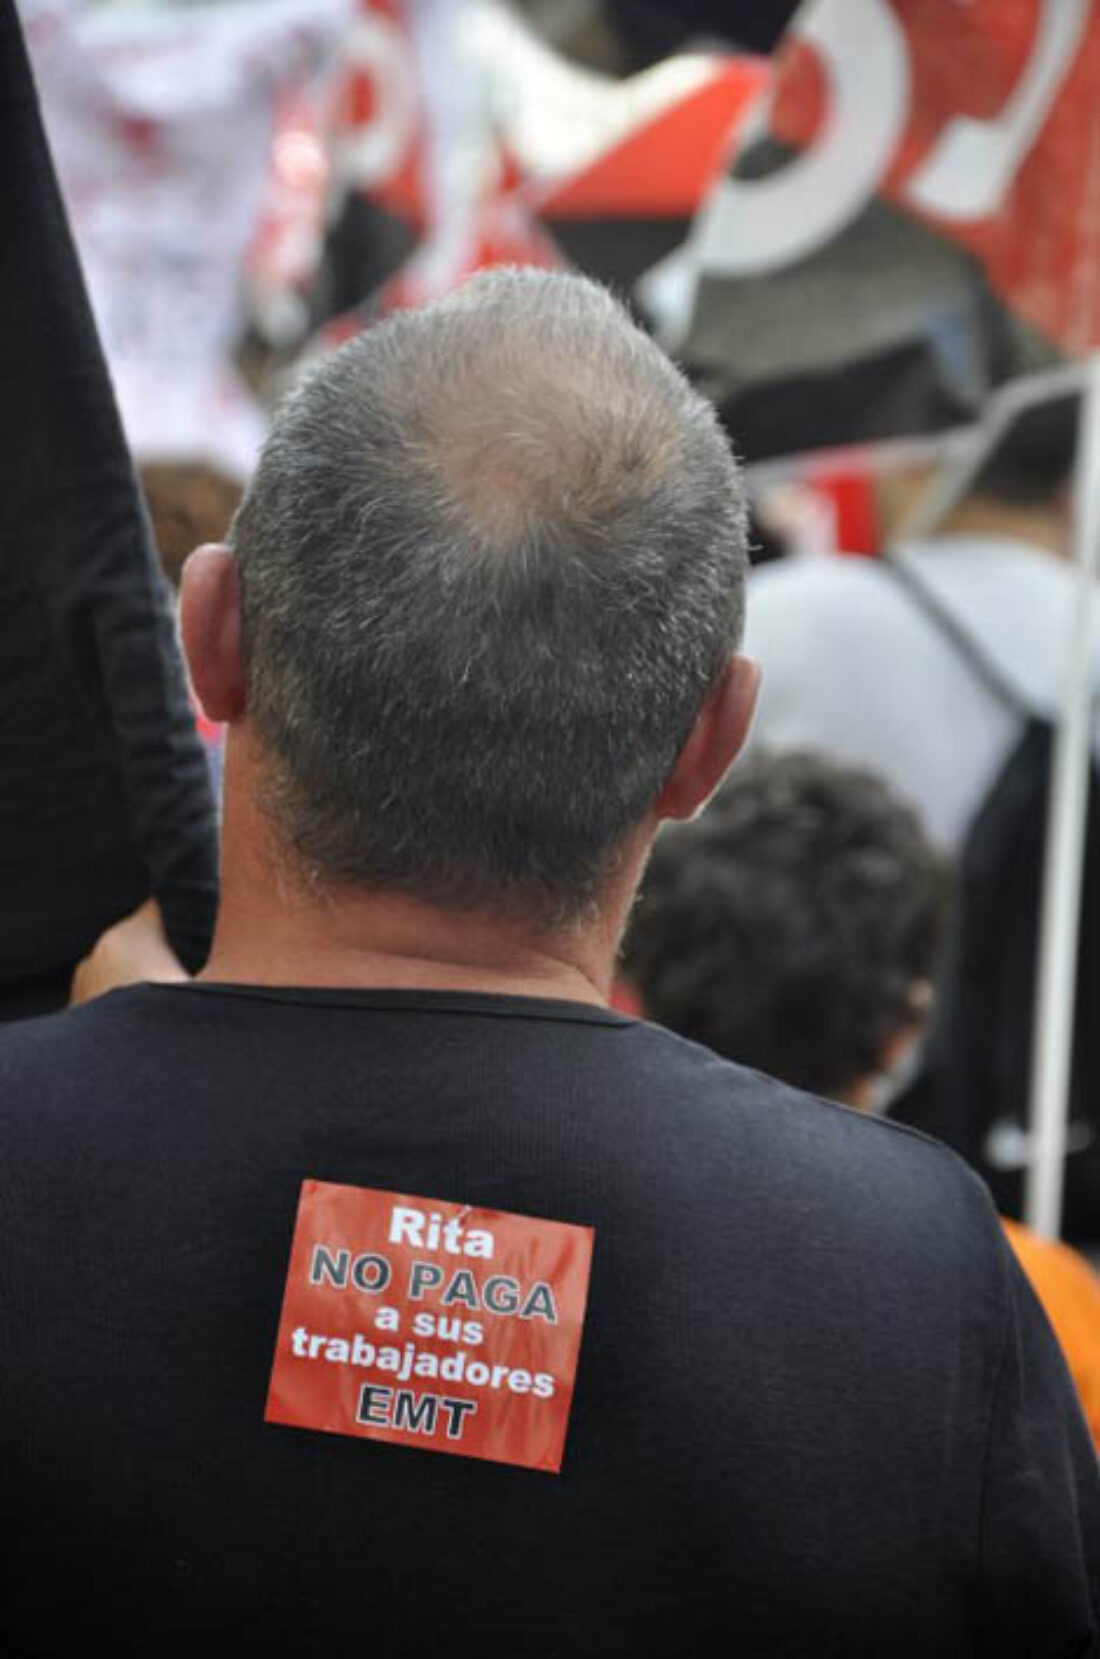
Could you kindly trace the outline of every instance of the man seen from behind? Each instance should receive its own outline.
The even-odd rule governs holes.
[[[209,718],[228,722],[221,908],[212,957],[197,982],[136,986],[4,1034],[0,1051],[0,1320],[4,1357],[5,1614],[9,1653],[60,1654],[100,1637],[118,1653],[328,1654],[365,1645],[385,1656],[461,1650],[521,1655],[1086,1654],[1096,1645],[1099,1524],[1096,1467],[1064,1368],[975,1178],[936,1143],[818,1102],[607,1007],[618,939],[659,821],[695,814],[743,743],[755,696],[756,670],[739,655],[745,551],[743,488],[714,414],[606,293],[576,277],[503,271],[371,330],[314,369],[279,417],[226,548],[198,553],[183,580],[182,625],[194,683]],[[456,1412],[398,1443],[263,1420],[273,1369],[305,1379],[345,1356],[278,1333],[302,1182],[507,1215],[535,1241],[548,1224],[594,1229],[591,1278],[560,1474],[448,1446]],[[376,1319],[384,1267],[367,1251],[318,1258],[317,1274]],[[452,1394],[523,1428],[538,1385],[505,1354],[510,1396],[456,1381]],[[482,1263],[428,1228],[419,1287],[468,1267],[463,1297],[489,1296]],[[395,1375],[364,1366],[364,1425],[382,1421]],[[385,1292],[407,1331],[432,1303]],[[503,1328],[485,1311],[474,1322],[488,1347]]]

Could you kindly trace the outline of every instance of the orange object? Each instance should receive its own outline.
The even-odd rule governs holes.
[[[1100,1279],[1079,1254],[1065,1245],[1042,1239],[1017,1223],[1003,1222],[1010,1242],[1060,1342],[1081,1399],[1085,1415],[1095,1443],[1100,1449]]]
[[[589,1228],[432,1199],[308,1180],[303,1182],[265,1418],[269,1422],[369,1438],[556,1472],[561,1466],[585,1311],[593,1235]]]

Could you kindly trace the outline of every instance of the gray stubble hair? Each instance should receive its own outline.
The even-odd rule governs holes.
[[[269,762],[266,804],[282,841],[318,880],[408,891],[448,907],[518,910],[560,926],[595,903],[623,840],[661,791],[706,696],[740,638],[746,553],[745,505],[738,470],[712,410],[604,289],[577,276],[509,270],[484,273],[441,302],[375,326],[318,364],[281,410],[231,532],[240,574],[248,706]]]

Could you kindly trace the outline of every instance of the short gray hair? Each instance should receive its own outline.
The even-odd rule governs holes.
[[[599,895],[623,840],[659,795],[706,697],[741,636],[746,541],[744,496],[735,462],[712,409],[604,289],[578,276],[500,269],[477,277],[445,300],[376,325],[319,363],[281,410],[231,531],[240,575],[248,705],[269,762],[266,805],[286,843],[318,878],[407,891],[447,906],[522,910],[553,925],[576,917]]]

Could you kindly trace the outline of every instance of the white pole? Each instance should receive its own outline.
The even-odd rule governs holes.
[[[1059,1235],[1066,1138],[1091,742],[1092,691],[1091,676],[1092,620],[1096,582],[1100,572],[1100,353],[1091,358],[1085,385],[1074,489],[1074,535],[1077,572],[1062,711],[1055,744],[1050,786],[1036,991],[1031,1083],[1031,1152],[1025,1199],[1025,1220],[1037,1233],[1054,1239]]]

